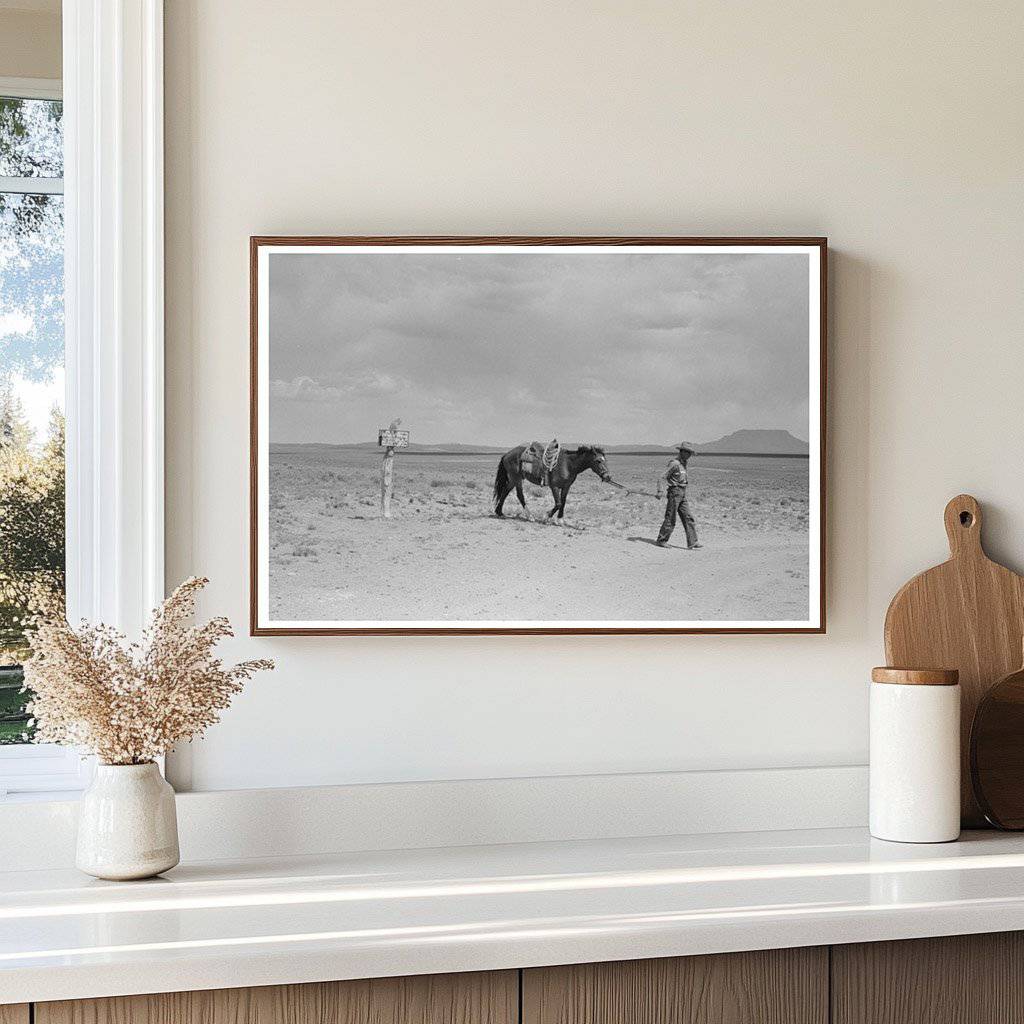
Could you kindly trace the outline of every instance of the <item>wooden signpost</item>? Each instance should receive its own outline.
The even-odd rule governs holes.
[[[378,438],[378,446],[384,448],[381,472],[381,505],[382,515],[386,518],[391,518],[391,500],[393,492],[393,478],[395,449],[409,446],[409,431],[397,429],[402,420],[396,419],[386,428],[379,429]]]

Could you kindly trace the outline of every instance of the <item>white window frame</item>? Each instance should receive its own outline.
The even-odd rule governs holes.
[[[63,81],[56,86],[64,104],[66,455],[67,617],[102,621],[137,636],[150,610],[164,597],[163,220],[163,0],[63,0]],[[92,764],[61,748],[28,745],[0,749],[0,800],[63,797],[87,785]]]

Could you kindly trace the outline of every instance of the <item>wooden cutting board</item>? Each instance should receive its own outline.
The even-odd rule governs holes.
[[[947,668],[959,670],[962,695],[961,726],[961,812],[963,827],[985,827],[986,823],[972,792],[969,759],[970,730],[976,707],[991,685],[1020,667],[1022,639],[1024,635],[1024,578],[987,558],[982,546],[982,511],[977,501],[970,495],[958,495],[946,505],[944,517],[951,559],[914,577],[899,590],[890,603],[885,620],[885,651],[888,666],[907,668]]]

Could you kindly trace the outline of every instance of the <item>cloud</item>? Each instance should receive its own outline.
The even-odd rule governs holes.
[[[390,394],[399,390],[404,386],[403,382],[388,374],[371,371],[357,376],[347,381],[341,386],[326,384],[307,376],[298,376],[289,381],[277,379],[270,381],[270,393],[272,398],[313,402],[330,402],[358,392],[385,394]]]
[[[278,253],[270,256],[270,362],[273,440],[359,442],[399,415],[417,440],[515,444],[528,436],[583,436],[607,443],[665,440],[682,435],[706,441],[741,428],[777,427],[808,436],[808,319],[807,256],[795,254],[692,254],[523,252],[510,254],[339,253]]]
[[[344,393],[341,389],[324,385],[309,377],[296,377],[290,381],[274,380],[270,382],[270,393],[272,398],[316,402],[330,401],[342,397]]]

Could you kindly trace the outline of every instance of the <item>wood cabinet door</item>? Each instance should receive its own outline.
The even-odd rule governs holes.
[[[833,946],[832,961],[832,999],[834,1024],[1024,1024],[1024,933],[987,934]]]
[[[828,1017],[828,949],[820,948],[774,950],[533,969],[523,972],[523,1024],[826,1024]]]
[[[0,1024],[29,1024],[30,1017],[29,1012],[29,1008],[27,1004],[9,1004],[5,1005],[0,1005]]]
[[[516,1024],[518,1017],[518,980],[516,971],[504,971],[221,990],[40,1003],[35,1006],[35,1024]]]

